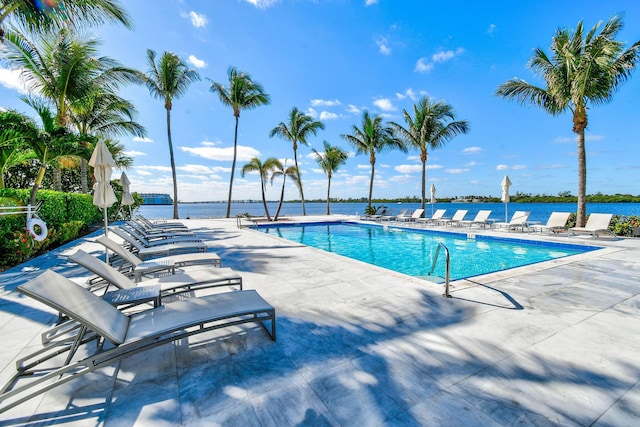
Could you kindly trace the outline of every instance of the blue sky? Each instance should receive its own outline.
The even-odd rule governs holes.
[[[537,85],[541,82],[525,67],[536,46],[548,51],[552,36],[558,27],[574,28],[583,19],[587,28],[618,13],[624,13],[625,27],[618,37],[628,45],[640,39],[640,4],[636,1],[477,1],[441,2],[422,0],[274,0],[160,1],[141,0],[125,4],[136,25],[133,31],[111,24],[88,30],[102,41],[101,53],[146,72],[146,49],[175,52],[199,72],[203,81],[193,84],[185,96],[174,101],[172,113],[172,134],[178,172],[179,197],[181,201],[226,200],[231,165],[234,128],[233,114],[209,89],[210,80],[227,84],[227,69],[233,65],[263,85],[272,104],[241,113],[239,125],[239,152],[233,199],[260,199],[258,175],[240,176],[239,169],[253,156],[286,159],[293,164],[292,143],[269,135],[269,131],[283,121],[294,106],[322,121],[326,128],[298,150],[306,199],[326,197],[327,180],[311,155],[311,147],[320,151],[324,140],[350,151],[350,158],[332,178],[332,196],[346,198],[367,196],[370,173],[368,156],[358,155],[340,135],[351,132],[353,124],[360,126],[363,110],[382,115],[387,120],[401,122],[403,109],[409,110],[422,95],[451,103],[460,119],[468,119],[471,131],[450,141],[444,148],[429,153],[426,185],[436,184],[439,197],[479,195],[500,197],[502,176],[508,174],[513,184],[510,190],[536,194],[578,193],[576,146],[569,113],[555,118],[536,108],[523,106],[494,96],[497,85],[517,76]],[[599,192],[640,194],[638,149],[640,77],[637,70],[608,105],[591,107],[587,132],[588,195]],[[134,191],[172,193],[164,103],[151,97],[145,87],[127,87],[121,94],[138,106],[138,121],[148,129],[146,140],[129,137],[119,139],[136,162],[127,172]],[[420,164],[417,152],[388,152],[378,155],[373,197],[400,197],[420,195]],[[17,97],[21,89],[17,74],[0,65],[0,106],[32,114]],[[266,189],[269,200],[279,198],[278,182]],[[295,199],[298,193],[290,185],[284,198]]]

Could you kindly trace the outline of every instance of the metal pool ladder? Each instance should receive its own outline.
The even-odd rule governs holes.
[[[430,275],[434,272],[436,264],[441,248],[443,248],[445,252],[445,260],[446,264],[445,273],[445,293],[442,295],[448,298],[452,298],[449,292],[450,272],[450,254],[448,249],[443,243],[439,243],[433,260],[431,269],[428,275]]]

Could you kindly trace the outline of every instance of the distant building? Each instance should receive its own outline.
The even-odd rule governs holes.
[[[143,204],[148,205],[169,205],[173,204],[173,201],[169,194],[163,193],[139,193],[139,195],[143,200]]]

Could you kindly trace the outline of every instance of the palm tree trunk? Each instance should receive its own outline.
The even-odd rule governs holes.
[[[268,221],[270,222],[271,220],[268,209],[266,200],[265,191],[265,185],[263,180],[261,177],[261,188],[263,204],[266,216]]]
[[[238,116],[235,116],[236,121],[235,125],[234,144],[234,148],[232,166],[231,170],[229,188],[228,197],[228,201],[226,213],[226,218],[230,218],[230,214],[232,197],[232,189],[234,177],[235,168],[236,164],[237,148],[237,142],[238,124],[239,120]]]
[[[39,189],[45,174],[46,169],[46,165],[41,165],[33,187],[31,192],[29,204],[32,206],[35,206],[37,193]]]
[[[81,160],[81,192],[85,194],[89,193],[88,192],[88,175],[87,160],[83,158]]]
[[[171,109],[167,108],[167,124],[168,140],[170,159],[172,173],[174,198],[173,203],[173,219],[179,219],[178,210],[178,201],[177,180],[175,162],[173,149],[171,136],[170,117],[170,110]]]
[[[371,162],[371,176],[369,190],[368,204],[369,208],[371,207],[372,197],[373,184],[374,180],[375,168],[375,161]]]
[[[278,219],[283,202],[284,194],[285,190],[286,174],[284,174],[283,177],[283,181],[282,185],[280,198],[278,206],[274,217],[274,221],[277,221]]]
[[[300,171],[297,160],[297,151],[294,146],[294,160],[297,173],[298,174],[299,188],[301,199],[302,208],[302,212],[303,216],[306,216],[305,201],[304,199],[303,188]]]
[[[421,209],[425,210],[426,196],[426,161],[422,161],[422,182],[421,205]]]
[[[331,180],[331,176],[329,173],[328,178],[328,183],[327,196],[326,215],[330,215],[330,196]]]
[[[576,226],[580,227],[584,227],[586,220],[586,175],[587,171],[586,166],[586,158],[585,139],[584,128],[578,134],[578,150],[577,154],[578,160],[578,200]]]

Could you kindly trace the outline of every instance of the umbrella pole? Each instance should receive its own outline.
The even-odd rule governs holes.
[[[109,238],[108,237],[108,223],[107,212],[107,208],[103,208],[104,216],[104,231],[105,237]],[[109,263],[109,256],[107,248],[105,246],[105,261],[108,265]]]
[[[508,204],[509,203],[505,202],[505,222],[509,222],[508,217]]]

